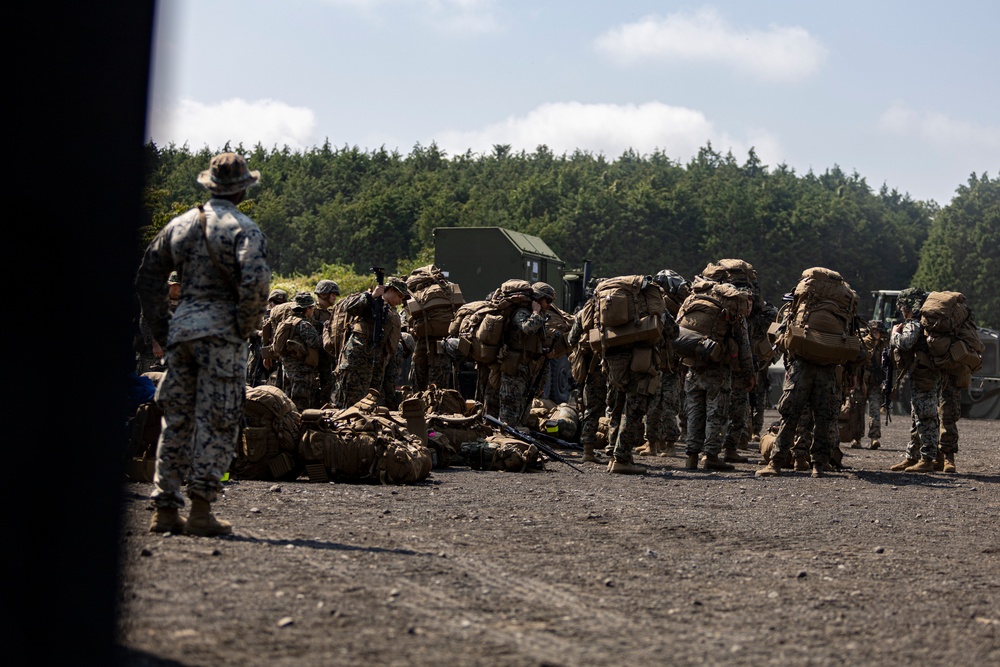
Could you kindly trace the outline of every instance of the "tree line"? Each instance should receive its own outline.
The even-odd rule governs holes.
[[[328,143],[306,151],[225,146],[193,152],[186,146],[146,144],[147,171],[145,241],[170,218],[204,200],[205,192],[194,180],[215,152],[239,151],[263,177],[241,206],[268,236],[270,265],[280,278],[354,271],[340,279],[359,285],[366,267],[376,263],[399,273],[433,261],[433,228],[455,226],[500,226],[540,237],[571,267],[590,259],[598,276],[650,273],[669,267],[691,280],[708,262],[727,257],[745,258],[757,269],[765,298],[775,303],[794,286],[804,268],[822,266],[840,271],[862,299],[861,315],[871,312],[871,290],[912,287],[965,292],[980,324],[1000,329],[1000,297],[992,286],[1000,277],[1000,183],[974,172],[946,206],[916,200],[885,185],[875,191],[858,172],[846,174],[836,165],[821,173],[798,174],[784,164],[769,169],[751,149],[742,161],[707,144],[685,165],[659,151],[645,156],[629,150],[614,160],[582,150],[557,156],[543,144],[533,152],[513,151],[509,145],[495,145],[489,154],[447,155],[435,145],[416,145],[407,156],[396,151],[333,147]]]

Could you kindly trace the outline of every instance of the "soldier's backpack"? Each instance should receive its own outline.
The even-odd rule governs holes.
[[[436,265],[429,265],[412,270],[406,281],[411,298],[404,303],[408,313],[411,332],[414,336],[439,338],[448,335],[449,328],[456,312],[465,302],[459,285],[448,281],[441,270]]]
[[[345,410],[307,410],[303,423],[305,427],[300,440],[298,451],[311,481],[326,481],[334,477],[376,484],[407,484],[423,480],[429,475],[432,467],[431,451],[422,446],[419,436],[409,433],[404,426],[385,413],[373,408],[371,412],[359,408],[360,404]]]
[[[517,307],[530,305],[532,292],[531,284],[523,280],[513,279],[504,282],[487,300],[471,302],[460,307],[456,313],[448,333],[459,338],[459,351],[476,361],[485,364],[492,364],[496,361],[504,339],[504,330],[507,321]]]
[[[676,320],[679,327],[679,335],[674,346],[686,366],[693,367],[708,365],[734,358],[739,353],[735,337],[735,327],[749,313],[749,303],[745,294],[731,284],[716,282],[697,275],[691,287],[691,292],[680,307]]]
[[[302,469],[297,457],[297,449],[301,428],[301,417],[294,404],[279,388],[269,385],[262,385],[255,387],[247,387],[244,408],[245,426],[242,428],[235,458],[230,467],[230,473],[234,478],[268,480],[294,480],[300,473]]]
[[[542,462],[539,458],[536,446],[516,439],[500,435],[492,435],[485,438],[466,443],[461,448],[461,452],[464,462],[472,469],[508,472],[524,472],[530,469],[537,469],[542,467]]]
[[[836,365],[856,361],[863,353],[856,313],[859,299],[856,293],[838,272],[821,267],[813,267],[804,271],[794,291],[786,322],[775,327],[785,327],[777,341],[780,347],[812,363],[823,365]]]
[[[740,259],[722,259],[717,262],[709,264],[701,274],[704,278],[722,283],[728,283],[740,286],[752,286],[758,279],[756,271],[750,263]]]
[[[611,348],[633,345],[654,344],[662,338],[663,328],[663,317],[666,310],[662,289],[649,276],[632,275],[606,279],[597,284],[594,293],[595,308],[591,311],[594,322],[581,322],[588,332],[590,347],[596,351],[605,351]]]
[[[293,314],[283,318],[277,326],[271,348],[272,354],[279,357],[287,356],[305,363],[310,366],[318,366],[319,360],[318,348],[308,348],[300,341],[295,339],[294,334],[297,326],[305,320],[301,316]]]
[[[296,304],[294,300],[274,306],[270,311],[267,318],[263,321],[261,329],[261,346],[262,356],[266,359],[275,359],[277,356],[273,351],[274,338],[278,327],[284,319],[293,315],[293,310]]]
[[[971,384],[971,375],[982,367],[982,353],[986,349],[978,335],[971,311],[967,305],[964,295],[958,292],[930,292],[920,307],[920,320],[928,346],[930,359],[935,367],[954,377],[955,386],[962,388],[967,387]]]
[[[339,359],[350,331],[351,317],[344,307],[344,300],[338,300],[329,310],[330,317],[324,324],[322,334],[323,348],[336,363]]]

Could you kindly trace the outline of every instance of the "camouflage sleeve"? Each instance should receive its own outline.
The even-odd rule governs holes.
[[[515,313],[513,317],[513,322],[514,326],[524,333],[529,335],[541,331],[544,327],[544,320],[541,315],[525,308],[520,308]]]
[[[567,341],[569,345],[574,347],[579,344],[582,333],[582,325],[579,313],[573,318],[573,322],[567,337]]]
[[[919,322],[911,319],[905,322],[901,331],[892,333],[892,346],[904,351],[908,351],[913,350],[922,338],[922,328]]]
[[[155,340],[162,342],[167,340],[169,314],[167,295],[167,280],[174,267],[168,236],[171,226],[169,225],[160,231],[147,248],[137,273],[135,287],[142,313]]]
[[[240,280],[238,288],[239,300],[237,311],[237,324],[241,338],[247,338],[254,334],[261,325],[266,306],[271,276],[270,268],[267,261],[266,237],[255,225],[245,229],[236,240],[236,255],[240,270]]]
[[[322,347],[322,340],[320,335],[313,323],[303,318],[297,325],[297,333],[304,345],[308,348],[318,349]]]
[[[352,315],[362,315],[367,312],[370,313],[372,309],[373,299],[370,292],[365,291],[356,293],[345,297],[343,301],[343,306],[344,310]]]

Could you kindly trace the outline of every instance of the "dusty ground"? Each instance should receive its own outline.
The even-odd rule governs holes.
[[[593,464],[581,475],[558,463],[547,463],[545,471],[519,474],[452,469],[435,471],[425,484],[403,487],[242,481],[228,484],[217,513],[235,523],[235,535],[220,539],[151,535],[146,530],[150,517],[147,484],[126,484],[119,639],[126,665],[635,665],[688,664],[795,665],[885,664],[996,665],[1000,657],[1000,422],[962,420],[958,475],[891,473],[886,468],[900,458],[908,421],[899,417],[885,429],[882,450],[845,450],[851,470],[816,480],[803,473],[755,480],[753,464],[739,464],[737,473],[678,472],[682,458],[658,459],[647,477],[611,476]]]

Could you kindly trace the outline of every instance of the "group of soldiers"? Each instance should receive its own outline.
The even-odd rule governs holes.
[[[154,478],[152,531],[213,535],[230,533],[232,527],[211,513],[238,437],[245,386],[269,383],[281,387],[300,411],[320,407],[347,408],[373,392],[390,410],[398,406],[400,383],[412,382],[417,388],[457,388],[458,340],[415,340],[399,310],[410,296],[404,278],[388,277],[370,289],[343,297],[335,280],[320,280],[313,293],[271,290],[265,238],[254,222],[235,207],[259,178],[236,153],[215,155],[197,181],[213,194],[208,202],[172,220],[148,246],[135,283],[143,315],[136,340],[138,373],[166,364],[156,399],[164,413]],[[685,440],[685,469],[734,470],[733,463],[747,461],[736,449],[762,437],[772,347],[764,342],[779,311],[762,298],[754,268],[741,260],[719,260],[743,269],[718,280],[746,304],[731,311],[725,341],[689,340],[680,332],[678,314],[692,296],[692,283],[670,269],[651,276],[629,276],[664,300],[657,340],[643,348],[594,346],[588,327],[598,306],[596,292],[572,315],[557,308],[553,286],[539,281],[530,286],[530,295],[504,316],[502,352],[495,363],[479,364],[477,398],[506,425],[522,425],[532,398],[540,393],[552,358],[569,354],[579,392],[583,461],[597,463],[602,417],[607,420],[606,449],[609,473],[640,474],[647,470],[633,456],[670,456],[679,437]],[[787,351],[774,454],[756,476],[777,476],[785,466],[810,471],[817,478],[839,461],[836,419],[844,393],[860,386],[869,412],[869,447],[880,447],[880,385],[891,380],[877,362],[890,344],[911,376],[913,436],[905,457],[893,470],[954,472],[958,438],[959,390],[947,376],[925,364],[919,310],[924,293],[910,288],[898,296],[904,320],[889,333],[880,321],[868,323],[863,352],[855,362],[837,366],[812,363]],[[193,508],[188,518],[181,517],[183,481]],[[413,367],[407,381],[399,371],[411,356]],[[725,353],[707,354],[713,346]]]

